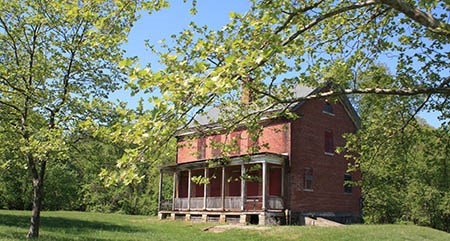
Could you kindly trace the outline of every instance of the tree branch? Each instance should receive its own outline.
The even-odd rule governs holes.
[[[376,2],[381,3],[387,5],[400,12],[406,15],[407,17],[423,26],[427,27],[431,31],[436,34],[449,38],[450,38],[450,25],[435,18],[430,14],[422,11],[411,4],[402,0],[376,0]]]
[[[298,9],[293,12],[289,14],[289,16],[283,24],[277,28],[274,32],[274,34],[277,34],[287,27],[291,22],[298,14],[306,12],[315,8],[323,2],[325,0],[320,0],[312,5],[304,7],[305,8]]]
[[[376,88],[357,88],[337,90],[332,90],[311,95],[304,97],[295,98],[287,99],[282,99],[269,93],[263,92],[256,89],[252,89],[273,99],[277,102],[281,104],[290,104],[299,102],[307,100],[324,98],[329,97],[334,97],[343,95],[354,94],[370,94],[387,95],[410,96],[425,94],[431,95],[435,94],[439,94],[450,95],[450,87],[424,87],[422,88],[402,88],[398,89]]]
[[[290,36],[289,38],[282,42],[282,46],[285,46],[294,40],[301,34],[305,32],[318,24],[324,20],[347,11],[357,9],[376,4],[377,3],[373,0],[369,0],[364,2],[358,3],[333,10],[318,17],[308,24]]]
[[[21,110],[16,106],[7,102],[0,100],[0,108],[2,104],[3,105],[4,105],[12,108],[18,112],[21,113]]]
[[[403,133],[404,130],[415,117],[423,108],[428,101],[430,100],[431,94],[428,94],[426,98],[425,99],[415,111],[408,119],[404,124],[402,128],[401,127]]]

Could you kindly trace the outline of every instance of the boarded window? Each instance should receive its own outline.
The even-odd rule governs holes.
[[[210,169],[210,173],[209,182],[210,180],[209,187],[209,195],[207,196],[213,197],[217,197],[221,196],[222,182],[222,173],[221,168],[213,168],[215,169]]]
[[[304,171],[304,189],[307,190],[313,190],[313,169],[311,168],[305,168]]]
[[[258,164],[254,165],[253,165],[248,168],[248,173],[249,179],[246,180],[247,190],[247,196],[253,197],[256,196],[260,196],[262,192],[261,184],[262,170],[259,168],[262,167]]]
[[[249,136],[248,139],[248,152],[251,153],[256,153],[258,151],[259,141],[259,137],[257,136],[252,136],[254,137]],[[256,137],[256,141],[255,139]]]
[[[352,193],[352,186],[351,182],[352,180],[352,176],[349,174],[344,174],[344,192],[347,193]]]
[[[239,155],[240,153],[241,137],[239,133],[238,132],[234,132],[230,135],[232,147],[233,152],[232,150],[230,153],[232,155]]]
[[[188,183],[189,181],[188,176],[188,172],[186,171],[181,171],[179,175],[178,192],[178,197],[180,198],[184,198],[188,196]]]
[[[332,154],[334,154],[334,148],[335,150],[334,143],[334,139],[332,130],[327,130],[325,131],[324,140],[324,145],[325,153]]]
[[[281,187],[282,189],[281,182],[282,184],[281,179],[282,177],[281,172],[281,168],[273,167],[271,167],[269,173],[269,195],[277,196],[281,196]]]
[[[227,181],[228,181],[228,188],[229,186],[228,195],[231,196],[240,196],[241,194],[241,180],[240,175],[241,171],[240,168],[238,169],[231,170],[229,175],[230,175]]]
[[[193,190],[193,197],[203,197],[204,195],[204,184],[200,183],[191,182],[191,183]],[[195,177],[204,177],[204,170],[194,170],[196,171],[192,171],[192,176]]]
[[[206,155],[206,138],[204,137],[199,137],[197,141],[197,158],[200,159],[204,159]]]
[[[221,142],[221,136],[219,135],[214,135],[212,138],[212,156],[215,157],[219,157],[221,152],[220,144]]]

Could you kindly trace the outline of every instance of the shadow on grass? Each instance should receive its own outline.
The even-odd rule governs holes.
[[[41,217],[41,231],[44,239],[61,240],[61,238],[52,237],[54,233],[64,233],[74,237],[88,235],[93,232],[100,231],[107,231],[125,233],[141,232],[145,230],[125,225],[117,225],[109,222],[91,221],[58,217]],[[29,217],[20,215],[0,214],[0,226],[8,226],[27,230],[29,226]],[[23,239],[27,233],[18,232],[15,231],[8,234],[9,237]],[[96,238],[81,238],[76,240],[106,240],[100,237]],[[71,238],[65,239],[63,240],[72,240]]]
[[[40,234],[39,239],[41,241],[51,240],[60,241],[71,241],[75,240],[79,241],[83,240],[84,241],[104,241],[113,240],[111,239],[107,239],[99,237],[82,237],[75,235],[71,236],[71,237],[67,235],[56,235],[52,233],[45,233],[45,232]],[[5,235],[4,236],[1,232],[0,234],[1,240],[27,240],[26,237],[26,232],[13,231]],[[125,241],[129,239],[124,239],[121,241]]]

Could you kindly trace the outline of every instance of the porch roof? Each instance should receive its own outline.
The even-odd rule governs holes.
[[[193,169],[209,167],[233,166],[236,165],[247,164],[266,163],[278,165],[283,165],[288,156],[284,154],[280,154],[267,152],[260,152],[262,153],[248,154],[238,156],[234,156],[226,159],[222,158],[202,160],[196,161],[194,162],[180,163],[165,165],[159,167],[160,170],[166,172],[172,172]]]

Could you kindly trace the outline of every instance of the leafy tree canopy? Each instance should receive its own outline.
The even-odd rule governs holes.
[[[11,131],[10,142],[14,142],[22,159],[32,178],[33,190],[33,212],[28,237],[37,237],[39,233],[39,213],[41,209],[43,184],[47,161],[68,159],[68,147],[67,143],[72,131],[78,127],[80,122],[94,119],[101,111],[107,111],[110,106],[103,100],[110,92],[116,90],[127,77],[118,63],[134,61],[124,57],[124,52],[121,48],[133,23],[139,17],[139,11],[145,8],[150,11],[157,10],[166,5],[164,1],[106,1],[100,0],[78,1],[9,1],[1,0],[0,7],[0,106],[8,115],[7,130]],[[97,123],[101,124],[101,119],[96,119]]]
[[[217,121],[223,126],[231,128],[241,121],[253,127],[259,118],[259,113],[280,105],[286,107],[306,99],[332,97],[344,94],[374,94],[417,97],[416,110],[406,113],[412,117],[422,108],[439,111],[446,121],[450,115],[448,98],[450,93],[449,58],[450,40],[449,5],[440,1],[410,1],[388,0],[350,1],[333,1],[253,0],[250,10],[246,14],[230,13],[230,22],[220,30],[211,30],[206,26],[201,26],[191,23],[189,28],[173,35],[171,40],[162,41],[161,46],[149,46],[165,68],[153,71],[150,66],[146,68],[138,68],[129,63],[123,63],[124,68],[128,68],[131,74],[131,88],[136,91],[142,90],[147,93],[161,93],[152,97],[150,101],[154,107],[153,118],[136,118],[136,126],[148,127],[148,136],[139,134],[140,130],[125,132],[135,142],[141,145],[120,162],[129,163],[137,161],[144,151],[158,147],[167,140],[166,136],[174,134],[178,128],[184,128],[195,123],[194,118],[214,106],[221,105],[221,117]],[[395,84],[379,81],[363,82],[361,74],[375,71],[372,65],[385,62],[389,64],[389,69],[395,80]],[[303,98],[294,98],[291,90],[299,84],[315,87],[322,86],[330,80],[340,86],[323,93]],[[251,93],[253,101],[243,106],[241,101],[242,94]]]

